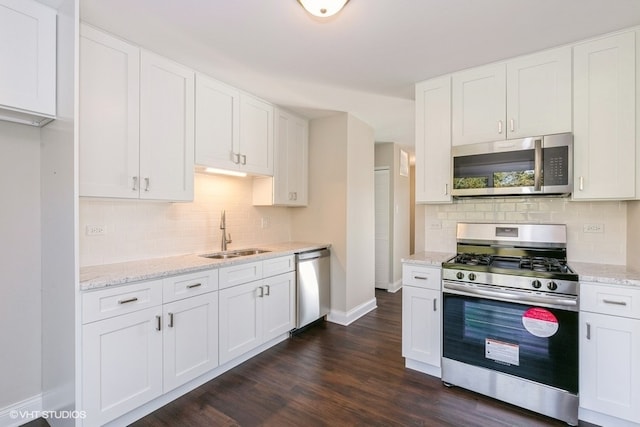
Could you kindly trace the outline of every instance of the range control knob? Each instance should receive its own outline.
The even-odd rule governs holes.
[[[532,282],[532,286],[536,289],[542,288],[541,287],[542,285],[540,281],[539,280],[535,280]]]
[[[554,291],[552,290],[557,290],[558,286],[555,282],[551,281],[547,284],[547,287],[548,289]]]
[[[460,272],[459,271],[456,275],[457,279],[462,280],[464,277],[464,273]]]
[[[468,277],[470,279],[468,280],[474,281],[476,279],[476,275],[474,273],[470,273]]]

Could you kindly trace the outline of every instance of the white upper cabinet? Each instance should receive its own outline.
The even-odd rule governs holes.
[[[451,76],[441,77],[416,84],[416,144],[415,148],[416,158],[416,202],[421,203],[451,203],[452,199],[450,191],[451,185]]]
[[[33,125],[45,124],[56,116],[56,11],[35,1],[29,0],[0,0],[0,64],[0,119]]]
[[[253,205],[306,206],[308,198],[308,120],[297,116],[276,107],[275,114],[274,172],[272,177],[255,177],[253,187]]]
[[[506,70],[504,64],[496,64],[480,67],[453,74],[452,79],[452,144],[457,145],[490,141],[505,138],[505,131],[504,122],[506,114],[505,76]]]
[[[519,58],[507,63],[507,98],[506,135],[507,139],[567,132],[571,131],[572,112],[571,63],[571,47],[565,47]]]
[[[240,121],[240,94],[237,89],[198,73],[196,77],[196,101],[195,160],[196,164],[201,166],[235,170],[238,166],[236,154],[240,151],[239,127]]]
[[[140,112],[140,197],[146,199],[185,201],[193,201],[194,163],[194,84],[195,76],[193,71],[167,59],[148,52],[142,51],[141,56]]]
[[[194,138],[194,72],[165,58],[144,51],[112,36],[82,24],[80,44],[79,178],[80,196],[185,201],[193,200]]]
[[[235,153],[237,162],[241,169],[249,173],[273,176],[274,133],[273,128],[274,107],[271,104],[247,94],[241,94],[240,99],[240,142],[239,151]]]
[[[563,47],[515,59],[505,63],[500,63],[471,69],[453,74],[452,81],[452,144],[458,145],[565,132],[571,131],[571,47]]]
[[[574,199],[631,199],[636,197],[636,172],[637,162],[636,145],[637,93],[636,78],[638,74],[636,67],[636,32],[629,32],[576,45],[574,51]]]
[[[130,198],[139,198],[139,132],[140,50],[134,46],[82,24],[80,28],[79,135],[79,183],[81,196]]]

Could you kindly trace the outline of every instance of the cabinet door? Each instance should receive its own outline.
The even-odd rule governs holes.
[[[404,357],[418,361],[437,367],[441,365],[441,292],[404,285],[403,289],[402,324],[402,352]]]
[[[580,407],[640,424],[640,364],[640,320],[585,312],[580,312]]]
[[[452,145],[458,145],[494,141],[506,138],[505,118],[506,114],[506,86],[505,81],[506,69],[505,64],[501,63],[476,68],[453,74],[452,79]]]
[[[295,286],[296,282],[296,276],[294,272],[284,274],[268,278],[263,280],[263,294],[262,301],[264,306],[263,311],[263,321],[262,321],[264,332],[263,340],[266,341],[277,337],[295,328],[296,322]]]
[[[237,156],[239,152],[239,91],[234,88],[200,74],[196,78],[196,103],[195,112],[196,116],[195,141],[195,163],[202,166],[229,169],[239,169]]]
[[[33,0],[0,0],[0,39],[3,45],[0,49],[0,61],[2,65],[0,69],[0,106],[15,109],[38,113],[52,117],[56,115],[56,11]]]
[[[574,46],[574,199],[627,199],[636,197],[635,177],[636,157],[636,81],[635,36],[634,32],[630,32]]]
[[[163,315],[165,323],[165,329],[163,337],[164,361],[163,389],[165,393],[201,375],[218,366],[218,295],[216,291],[163,305]]]
[[[165,58],[143,51],[141,57],[140,124],[140,172],[141,182],[140,197],[146,199],[181,201],[193,201],[194,163],[194,72]]]
[[[450,203],[452,199],[450,191],[451,185],[451,82],[450,75],[416,84],[416,93],[416,201],[422,203]]]
[[[81,25],[80,52],[79,107],[79,188],[81,196],[131,198],[139,198],[139,49],[127,43],[85,25]]]
[[[276,137],[275,144],[273,187],[274,192],[273,201],[275,205],[296,206],[305,206],[307,202],[308,156],[308,121],[280,109],[276,109],[275,133]]]
[[[570,132],[572,123],[572,97],[571,47],[564,47],[520,58],[507,63],[506,87],[507,99],[507,138],[519,138],[531,136]]]
[[[223,364],[249,351],[262,343],[261,321],[262,317],[262,298],[258,296],[264,292],[259,281],[236,286],[219,291],[219,363]]]
[[[242,170],[248,173],[273,176],[273,152],[274,142],[273,123],[274,107],[270,104],[246,94],[241,94],[240,101],[240,162],[242,166]]]
[[[158,328],[162,313],[160,307],[156,307],[84,325],[82,329],[82,376],[83,409],[87,414],[84,425],[101,425],[136,408],[162,394],[162,333]]]

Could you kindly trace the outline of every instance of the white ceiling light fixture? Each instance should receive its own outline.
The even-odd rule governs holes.
[[[339,12],[346,4],[350,0],[298,0],[302,7],[314,16],[323,18],[332,16]]]

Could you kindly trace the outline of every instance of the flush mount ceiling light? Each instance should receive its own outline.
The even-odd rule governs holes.
[[[311,14],[318,17],[329,17],[339,12],[346,4],[350,0],[298,0],[302,7],[306,10]]]

